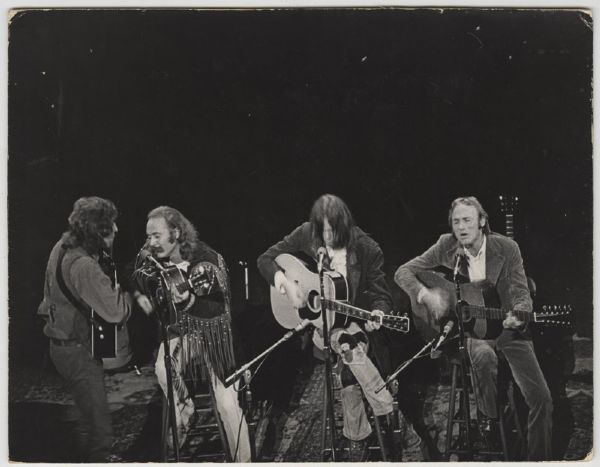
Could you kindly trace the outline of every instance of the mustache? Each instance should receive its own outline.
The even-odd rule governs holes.
[[[140,258],[145,259],[149,256],[152,256],[163,251],[164,251],[162,247],[158,246],[159,247],[153,247],[149,245],[149,242],[146,242],[142,247],[140,250],[138,254]]]

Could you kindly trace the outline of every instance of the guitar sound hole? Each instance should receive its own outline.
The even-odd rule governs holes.
[[[307,307],[313,312],[320,312],[321,308],[320,303],[320,295],[314,290],[313,290],[309,292],[307,300]]]

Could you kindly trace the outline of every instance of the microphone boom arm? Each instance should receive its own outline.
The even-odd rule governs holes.
[[[268,348],[254,358],[250,361],[243,365],[225,380],[225,386],[228,387],[234,382],[253,365],[267,355],[277,347],[292,337],[296,333],[302,330],[311,323],[309,319],[305,319],[297,326],[289,331],[276,342]]]
[[[380,392],[392,381],[407,367],[415,360],[419,357],[430,347],[431,347],[438,338],[437,336],[429,342],[416,354],[408,360],[403,363],[398,369],[387,378],[383,385],[382,385],[374,391],[377,395]]]

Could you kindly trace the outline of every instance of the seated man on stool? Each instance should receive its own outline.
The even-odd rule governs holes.
[[[383,254],[378,244],[355,224],[351,213],[344,201],[335,195],[325,194],[317,199],[312,208],[309,221],[302,224],[282,240],[269,248],[257,260],[259,271],[266,280],[289,299],[296,308],[301,308],[306,301],[298,284],[287,278],[274,260],[282,253],[294,254],[301,253],[316,258],[318,249],[326,248],[328,267],[346,277],[349,285],[350,303],[355,304],[357,297],[368,296],[370,310],[375,314],[390,313],[392,302],[383,271]],[[340,357],[343,366],[339,367],[342,388],[341,394],[344,422],[343,435],[350,440],[350,460],[361,461],[366,459],[368,438],[372,431],[363,402],[363,392],[375,415],[381,417],[382,424],[387,425],[386,432],[391,434],[393,403],[392,395],[386,388],[376,394],[375,389],[384,383],[379,371],[365,351],[369,339],[367,334],[376,333],[380,326],[378,323],[350,321],[343,326],[335,324],[331,334],[331,347]],[[315,342],[319,341],[319,332],[315,329],[314,338]],[[388,349],[377,349],[386,353]],[[394,449],[391,441],[389,449]]]
[[[511,239],[491,232],[488,222],[488,215],[475,197],[462,197],[455,200],[450,207],[448,220],[453,233],[442,235],[436,243],[421,255],[399,267],[395,274],[395,280],[400,287],[422,304],[439,320],[447,311],[441,296],[436,290],[425,287],[418,279],[416,273],[442,266],[450,269],[454,267],[456,255],[465,255],[468,260],[468,277],[471,282],[487,279],[494,287],[500,299],[502,308],[531,312],[532,305],[519,246]],[[552,399],[534,352],[531,336],[525,324],[509,313],[503,323],[503,330],[498,338],[489,340],[468,337],[466,345],[473,370],[479,411],[491,419],[497,419],[496,395],[497,357],[495,349],[504,355],[529,408],[528,431],[528,461],[542,461],[551,459]]]
[[[146,230],[147,238],[146,245],[150,252],[163,267],[178,267],[189,280],[200,267],[210,280],[205,282],[201,292],[196,288],[179,293],[174,286],[171,291],[180,322],[169,323],[169,348],[173,370],[173,387],[179,444],[182,444],[192,423],[195,410],[193,399],[189,393],[183,375],[187,373],[195,382],[198,376],[204,381],[208,381],[214,392],[217,410],[222,421],[232,461],[250,462],[251,454],[248,427],[238,400],[238,394],[233,386],[225,387],[223,382],[226,376],[235,370],[231,329],[229,280],[225,263],[221,255],[200,240],[193,224],[176,209],[162,205],[149,213]],[[148,314],[155,309],[146,292],[147,277],[153,277],[152,264],[136,265],[135,278],[144,294],[138,290],[134,295],[141,308]],[[161,344],[155,368],[158,381],[166,396],[168,387],[164,345]]]

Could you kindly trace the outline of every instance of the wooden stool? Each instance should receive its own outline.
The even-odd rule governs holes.
[[[452,380],[449,399],[449,406],[446,433],[445,457],[449,462],[455,456],[462,456],[468,460],[473,460],[478,457],[490,460],[495,457],[505,461],[513,460],[508,448],[506,427],[511,426],[510,433],[515,435],[515,446],[524,446],[524,440],[522,431],[512,396],[512,391],[508,397],[500,396],[507,393],[501,389],[507,387],[502,385],[498,392],[498,419],[494,421],[500,437],[501,447],[497,449],[490,448],[488,440],[476,442],[471,434],[478,433],[480,426],[480,421],[477,416],[473,419],[469,417],[470,424],[467,428],[467,421],[465,417],[464,396],[463,391],[467,391],[469,403],[469,415],[471,411],[471,404],[476,409],[475,405],[470,396],[473,392],[473,385],[470,364],[465,370],[468,376],[468,384],[466,389],[462,387],[460,375],[463,363],[461,358],[450,358]],[[455,440],[453,434],[455,426],[458,426],[459,435]],[[459,409],[455,411],[457,394],[459,398]],[[467,444],[467,435],[471,437],[471,448]],[[470,430],[468,435],[466,430]]]
[[[205,383],[203,389],[197,388],[193,398],[196,422],[187,433],[187,437],[180,447],[180,461],[185,462],[201,461],[226,462],[232,461],[222,422],[216,408],[214,393],[210,384]],[[169,428],[170,429],[168,400],[163,393],[161,444],[162,460],[171,462],[175,460],[173,454],[168,446]]]
[[[393,432],[389,442],[393,443],[391,450],[396,452],[390,452],[385,448],[386,444],[384,441],[387,435],[379,421],[379,417],[373,415],[371,408],[363,393],[363,404],[366,404],[367,415],[371,424],[374,426],[377,440],[377,444],[370,444],[367,449],[369,453],[379,453],[383,462],[401,461],[401,443],[398,442],[402,435],[399,428],[398,417],[398,405],[395,400],[393,404],[393,410],[390,415],[392,422]],[[329,439],[328,406],[326,386],[324,384],[323,399],[321,449],[322,454],[321,458],[323,462],[330,460],[331,450]],[[340,410],[334,411],[336,428],[336,436],[339,432],[338,441],[342,439],[343,421],[343,415]],[[334,406],[341,405],[340,387],[334,386]],[[350,447],[340,447],[336,446],[336,451],[341,451],[349,453]],[[333,380],[336,375],[332,375]]]

